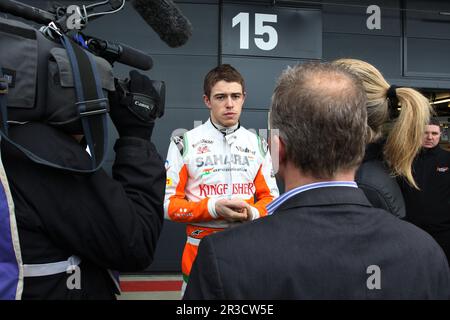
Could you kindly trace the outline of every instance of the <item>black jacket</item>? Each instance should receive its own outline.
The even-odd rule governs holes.
[[[81,257],[81,289],[68,289],[66,283],[70,273],[25,278],[23,299],[115,299],[115,288],[106,268],[122,271],[135,271],[144,269],[151,264],[163,221],[163,198],[165,186],[165,172],[163,163],[153,144],[138,138],[121,138],[115,144],[116,157],[112,170],[114,180],[101,170],[91,174],[75,174],[36,164],[7,142],[1,141],[2,158],[14,201],[22,255],[24,264],[40,264],[62,261],[73,255]],[[71,137],[55,129],[40,123],[30,123],[25,125],[10,127],[10,135],[13,140],[46,159],[64,166],[88,168],[90,159],[84,148]]]
[[[448,299],[450,295],[450,273],[445,256],[435,241],[425,232],[383,210],[372,208],[361,190],[347,187],[329,187],[306,191],[295,196],[283,203],[274,214],[228,230],[205,237],[200,244],[198,255],[192,269],[184,298],[190,299]],[[379,267],[380,290],[372,287],[377,283],[375,266]]]
[[[420,190],[411,187],[403,180],[400,181],[405,200],[407,212],[407,220],[430,232],[450,231],[450,153],[437,146],[430,149],[423,149],[416,158],[413,164],[413,175]]]
[[[383,209],[391,213],[395,216],[400,218],[404,218],[406,214],[404,199],[400,188],[395,178],[391,176],[388,169],[383,160],[383,143],[381,142],[367,145],[363,162],[356,173],[355,180],[360,188],[363,190],[366,196],[374,207]]]

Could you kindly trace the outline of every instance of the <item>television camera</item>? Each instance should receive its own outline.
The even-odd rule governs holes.
[[[114,78],[112,71],[113,64],[117,62],[145,71],[152,69],[153,61],[149,55],[132,47],[86,35],[83,31],[90,21],[118,12],[124,8],[126,0],[108,0],[81,6],[53,4],[50,9],[44,10],[13,0],[1,0],[0,11],[43,25],[39,30],[21,21],[0,17],[0,78],[1,136],[12,143],[35,162],[61,169],[83,173],[95,171],[102,166],[107,146],[107,129],[106,114],[109,110],[108,93],[114,91],[119,99],[129,99],[128,79],[123,80]],[[71,134],[85,134],[92,157],[92,168],[86,169],[61,167],[42,158],[10,140],[8,133],[8,123],[22,123],[29,121],[42,121]],[[191,24],[170,0],[132,0],[131,4],[142,17],[158,34],[162,40],[172,47],[182,46],[191,35]],[[151,96],[146,97],[134,104],[133,114],[144,120],[153,119],[163,116],[165,101],[165,85],[163,81],[152,80],[153,91]]]

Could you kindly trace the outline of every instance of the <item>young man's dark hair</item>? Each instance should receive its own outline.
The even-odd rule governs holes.
[[[242,92],[245,93],[245,84],[244,80],[242,76],[235,68],[228,64],[222,64],[211,70],[207,74],[204,79],[204,94],[210,99],[211,89],[216,83],[220,81],[233,82],[239,83],[242,87]]]

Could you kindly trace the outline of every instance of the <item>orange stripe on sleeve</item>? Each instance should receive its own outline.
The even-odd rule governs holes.
[[[187,168],[185,163],[179,173],[179,181],[176,186],[176,190],[175,194],[169,197],[168,215],[170,220],[178,222],[190,223],[195,222],[204,222],[213,220],[213,218],[210,214],[208,210],[208,197],[198,202],[186,200],[185,190],[188,178],[188,173]]]

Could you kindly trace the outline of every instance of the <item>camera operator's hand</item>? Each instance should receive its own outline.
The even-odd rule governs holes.
[[[134,70],[130,72],[130,79],[124,89],[116,80],[116,91],[109,94],[110,106],[110,116],[120,136],[120,137],[129,136],[142,138],[148,140],[151,136],[153,130],[155,118],[161,115],[160,110],[161,97],[153,85],[152,81],[146,76]]]

